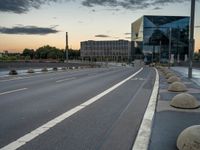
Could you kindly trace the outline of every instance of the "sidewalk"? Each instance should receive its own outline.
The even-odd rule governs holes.
[[[179,73],[185,77],[187,78],[188,76],[188,68],[186,67],[171,67],[171,69]],[[199,85],[200,87],[200,68],[198,69],[193,69],[192,74],[193,74],[192,81],[193,81]]]
[[[176,145],[176,141],[178,137],[179,134],[186,128],[193,125],[199,125],[200,123],[200,108],[196,109],[177,109],[173,107],[172,108],[169,104],[171,100],[175,95],[179,94],[179,92],[169,92],[167,89],[169,85],[167,81],[161,72],[159,72],[160,78],[160,82],[159,84],[160,88],[159,90],[158,101],[153,124],[151,137],[148,150],[177,150]],[[175,68],[175,67],[170,70],[173,70],[181,79],[181,80],[186,86],[188,90],[187,93],[189,93],[197,98],[197,100],[200,100],[200,77],[198,78],[196,77],[200,76],[200,73],[198,75],[198,71],[200,72],[200,70],[195,71],[195,74],[197,71],[197,73],[194,77],[193,81],[189,80],[186,76],[187,76],[185,68]],[[194,80],[196,83],[193,82]]]

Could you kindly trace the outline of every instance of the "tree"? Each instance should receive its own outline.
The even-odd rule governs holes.
[[[61,50],[55,47],[52,47],[48,45],[41,47],[36,50],[36,58],[45,59],[63,59],[64,55],[64,51]]]
[[[69,54],[68,54],[70,59],[74,59],[80,57],[80,50],[77,50],[69,49],[68,53],[69,52]]]
[[[33,49],[29,49],[25,48],[23,51],[22,55],[26,57],[30,57],[32,60],[34,57],[34,55],[35,53]]]
[[[194,53],[194,60],[195,60],[199,61],[200,59],[200,49],[199,51]]]

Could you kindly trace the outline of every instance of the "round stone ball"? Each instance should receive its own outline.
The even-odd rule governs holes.
[[[178,149],[181,150],[200,150],[200,125],[195,125],[190,127],[189,127],[182,131],[180,135],[178,137],[177,142],[176,144]]]
[[[166,74],[166,79],[171,78],[169,77],[174,76],[174,74],[170,72]]]
[[[34,73],[34,70],[32,69],[30,69],[26,72],[29,73]]]
[[[172,102],[171,100],[170,105],[177,108],[188,109],[194,109],[199,107],[199,103],[195,97],[190,94],[186,93],[183,93],[179,94],[172,98]]]
[[[168,90],[168,91],[175,92],[183,92],[187,91],[187,89],[185,85],[183,83],[179,82],[175,81],[177,82],[173,82],[173,83],[169,85]]]
[[[176,76],[171,76],[167,81],[168,83],[172,83],[177,81],[180,82],[181,81],[180,78],[179,78]]]

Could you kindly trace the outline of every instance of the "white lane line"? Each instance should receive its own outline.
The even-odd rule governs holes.
[[[20,88],[22,89],[18,89],[4,92],[0,93],[0,96],[3,95],[12,93],[22,91],[27,90],[27,88]]]
[[[149,102],[143,118],[140,128],[136,137],[136,139],[132,148],[132,150],[148,150],[149,143],[151,134],[152,126],[155,112],[157,100],[158,93],[159,87],[159,75],[157,70],[155,68],[156,72],[156,79],[154,85],[154,86]]]
[[[3,80],[0,80],[0,82],[5,82],[10,81],[19,80],[31,78],[32,77],[15,77],[15,78]]]
[[[0,149],[1,150],[15,150],[22,146],[33,139],[42,134],[59,123],[76,113],[86,107],[98,100],[110,92],[117,88],[121,85],[129,80],[133,77],[135,76],[143,70],[143,68],[142,68],[135,73],[122,81],[111,87],[103,92],[92,98],[70,110],[64,113],[50,121],[34,130],[13,142]]]
[[[68,78],[60,80],[57,80],[56,83],[59,83],[65,81],[76,79],[75,77],[71,77],[73,78]]]

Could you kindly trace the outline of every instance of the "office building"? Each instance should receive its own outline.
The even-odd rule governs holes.
[[[124,40],[106,41],[96,41],[88,40],[90,41],[85,41],[81,42],[81,50],[80,48],[81,53],[81,57],[84,59],[98,61],[128,61],[128,59],[130,55],[130,43],[128,40]]]
[[[185,59],[188,55],[189,43],[189,20],[190,18],[186,16],[151,16],[145,15],[134,22],[132,23],[131,28],[131,45],[132,59],[137,58],[141,58],[147,61],[152,61],[156,62],[160,61],[167,62],[170,55],[175,61],[180,61]]]

